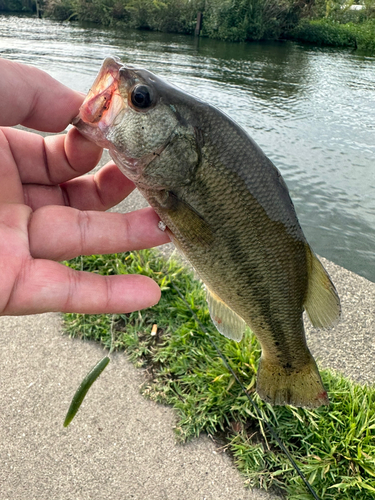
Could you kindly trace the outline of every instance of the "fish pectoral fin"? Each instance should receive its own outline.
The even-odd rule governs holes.
[[[172,192],[168,192],[168,215],[178,229],[178,230],[182,237],[191,243],[204,247],[210,247],[214,240],[214,234],[212,229],[202,216],[190,205]]]
[[[335,288],[328,274],[321,263],[309,247],[307,252],[309,268],[308,279],[308,289],[304,304],[305,309],[313,326],[319,328],[329,328],[334,326],[339,320],[341,312],[340,300]]]
[[[207,288],[206,291],[209,310],[212,320],[215,326],[222,335],[237,342],[241,340],[246,327],[246,322],[213,292]]]

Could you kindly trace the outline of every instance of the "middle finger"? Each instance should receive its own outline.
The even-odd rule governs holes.
[[[170,241],[167,234],[158,228],[159,217],[150,207],[125,214],[81,211],[67,207],[48,206],[34,212],[29,223],[29,233],[30,253],[35,258],[49,259],[58,261],[70,259],[80,255],[115,253],[148,248],[166,243]]]

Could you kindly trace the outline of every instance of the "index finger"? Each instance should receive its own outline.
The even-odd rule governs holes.
[[[0,104],[0,125],[7,126],[12,126],[20,124],[33,129],[48,132],[60,132],[65,129],[72,119],[76,116],[84,98],[82,94],[70,89],[53,78],[43,71],[33,67],[0,58],[0,93],[1,97]]]

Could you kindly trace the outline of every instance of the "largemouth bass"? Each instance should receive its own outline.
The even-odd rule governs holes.
[[[312,408],[329,403],[315,362],[306,344],[303,320],[304,308],[315,327],[331,327],[340,316],[340,302],[334,286],[324,268],[307,243],[297,218],[287,187],[278,170],[243,129],[221,111],[167,83],[147,70],[124,64],[109,57],[104,63],[73,124],[87,137],[107,149],[121,171],[132,180],[165,224],[174,243],[185,255],[206,285],[208,304],[212,320],[219,331],[228,338],[240,341],[247,323],[258,338],[262,351],[257,378],[257,391],[261,398],[275,405],[288,404]]]

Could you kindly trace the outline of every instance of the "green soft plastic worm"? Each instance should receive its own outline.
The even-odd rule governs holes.
[[[90,371],[83,380],[80,385],[73,397],[63,425],[66,427],[71,423],[91,386],[104,370],[108,364],[111,359],[107,356],[106,356],[96,364]]]

